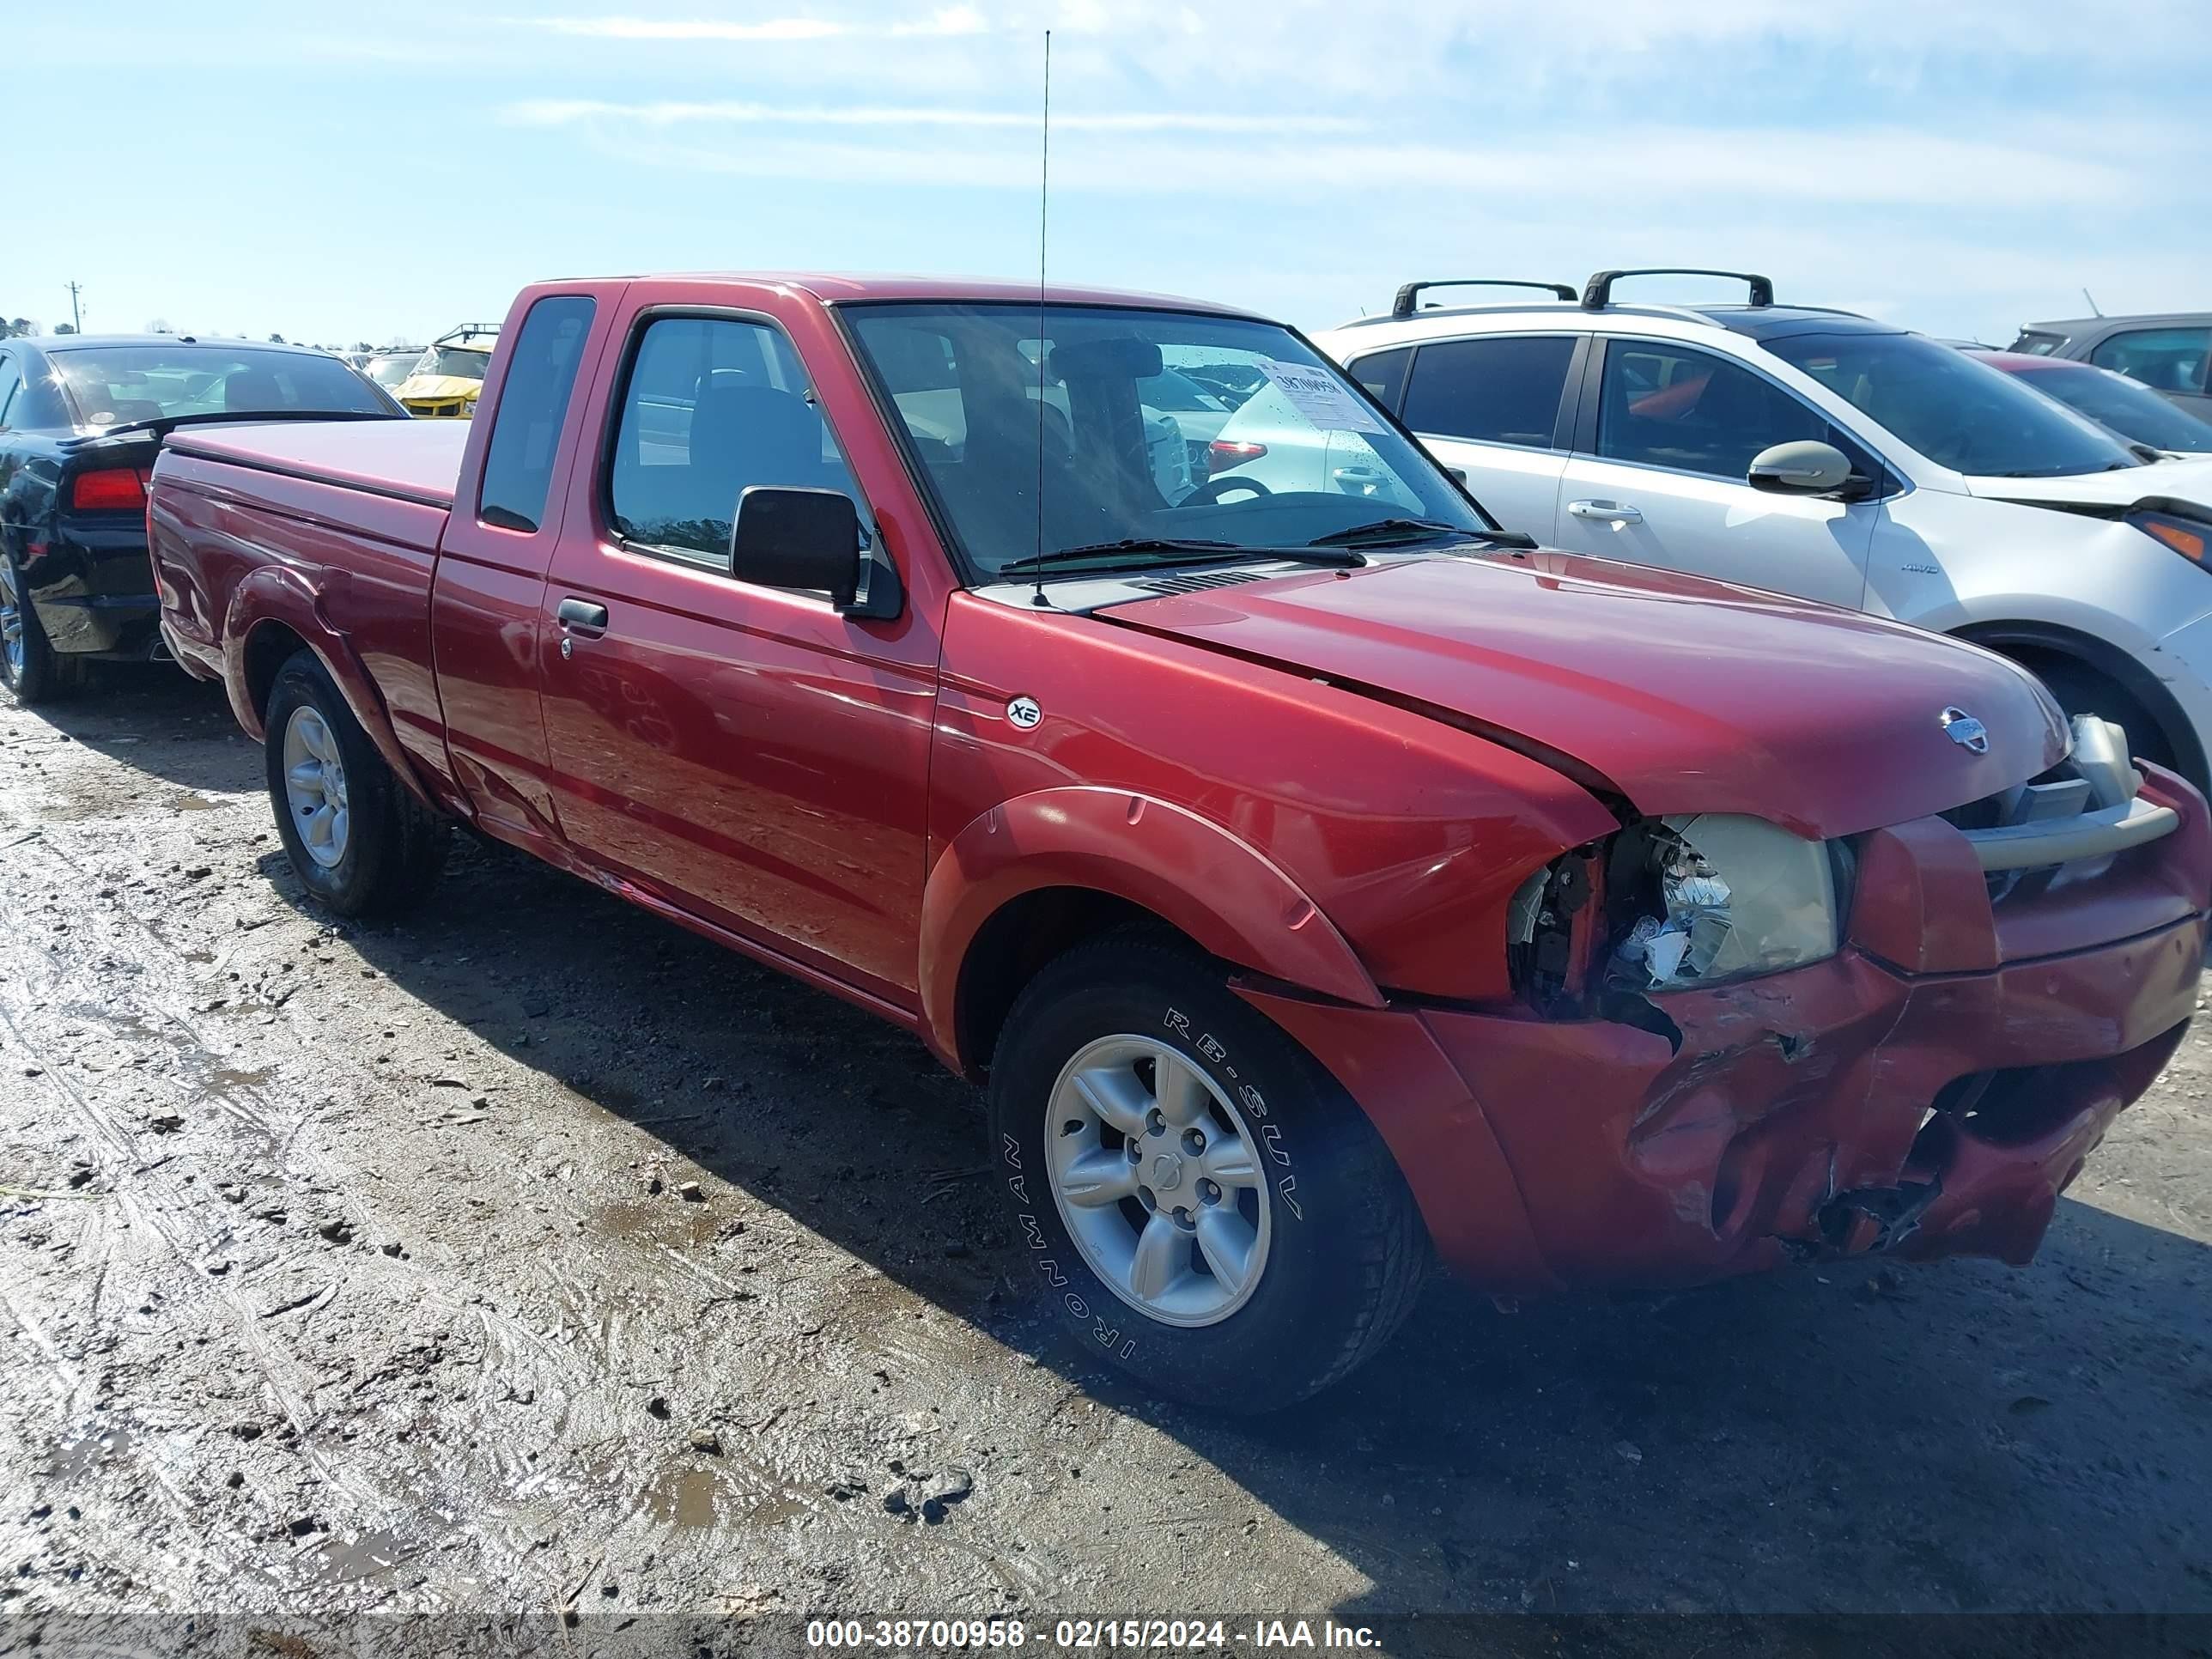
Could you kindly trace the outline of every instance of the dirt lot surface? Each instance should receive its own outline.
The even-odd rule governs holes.
[[[2034,1267],[1829,1267],[1685,1295],[1564,1302],[1510,1314],[1443,1281],[1379,1363],[1309,1407],[1255,1424],[1156,1407],[1095,1372],[1033,1318],[1009,1277],[975,1095],[890,1029],[526,860],[463,842],[434,903],[403,926],[340,926],[307,903],[276,845],[254,749],[211,690],[154,671],[41,716],[0,706],[0,1594],[25,1610],[96,1607],[312,1613],[346,1609],[1063,1615],[1243,1612],[1352,1619],[1451,1610],[2212,1610],[2212,1051],[2200,1036],[2091,1163]]]

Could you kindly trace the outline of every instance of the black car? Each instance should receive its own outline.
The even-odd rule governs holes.
[[[15,337],[0,341],[0,684],[23,702],[36,702],[68,687],[88,659],[146,659],[159,654],[158,603],[146,546],[144,483],[163,436],[182,424],[306,418],[407,418],[393,398],[341,360],[314,349],[160,335]]]

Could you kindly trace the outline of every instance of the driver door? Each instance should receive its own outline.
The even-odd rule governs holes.
[[[825,595],[756,586],[732,576],[727,543],[740,492],[754,485],[838,489],[854,497],[864,526],[873,522],[790,337],[763,316],[661,309],[626,319],[627,356],[595,492],[568,513],[544,594],[539,669],[553,797],[562,833],[594,866],[662,903],[763,944],[778,956],[905,1010],[918,1006],[916,947],[926,854],[927,779],[938,651],[934,629],[912,611],[889,623],[841,614]]]
[[[1854,609],[1863,605],[1869,550],[1881,510],[1879,500],[1848,502],[1756,490],[1746,480],[1753,457],[1774,444],[1806,438],[1835,444],[1869,476],[1880,476],[1880,467],[1821,413],[1745,364],[1674,341],[1614,337],[1597,341],[1574,447],[1562,474],[1554,539],[1560,547],[1783,592]]]

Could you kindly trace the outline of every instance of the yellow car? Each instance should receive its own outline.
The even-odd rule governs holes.
[[[470,418],[473,414],[496,336],[497,325],[468,325],[441,336],[428,347],[393,393],[411,416],[419,418]]]

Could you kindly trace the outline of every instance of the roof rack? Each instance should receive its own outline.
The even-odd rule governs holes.
[[[1714,276],[1744,282],[1749,286],[1749,305],[1754,308],[1771,307],[1774,302],[1771,279],[1758,274],[1702,268],[1637,268],[1600,271],[1590,276],[1580,300],[1584,309],[1600,310],[1610,304],[1612,286],[1620,278],[1653,275],[1673,275]]]
[[[1392,318],[1407,318],[1415,313],[1418,295],[1427,289],[1449,286],[1484,286],[1539,289],[1549,292],[1560,300],[1571,302],[1577,299],[1575,290],[1569,285],[1548,283],[1513,281],[1500,279],[1440,279],[1406,283],[1396,291],[1391,313]]]

